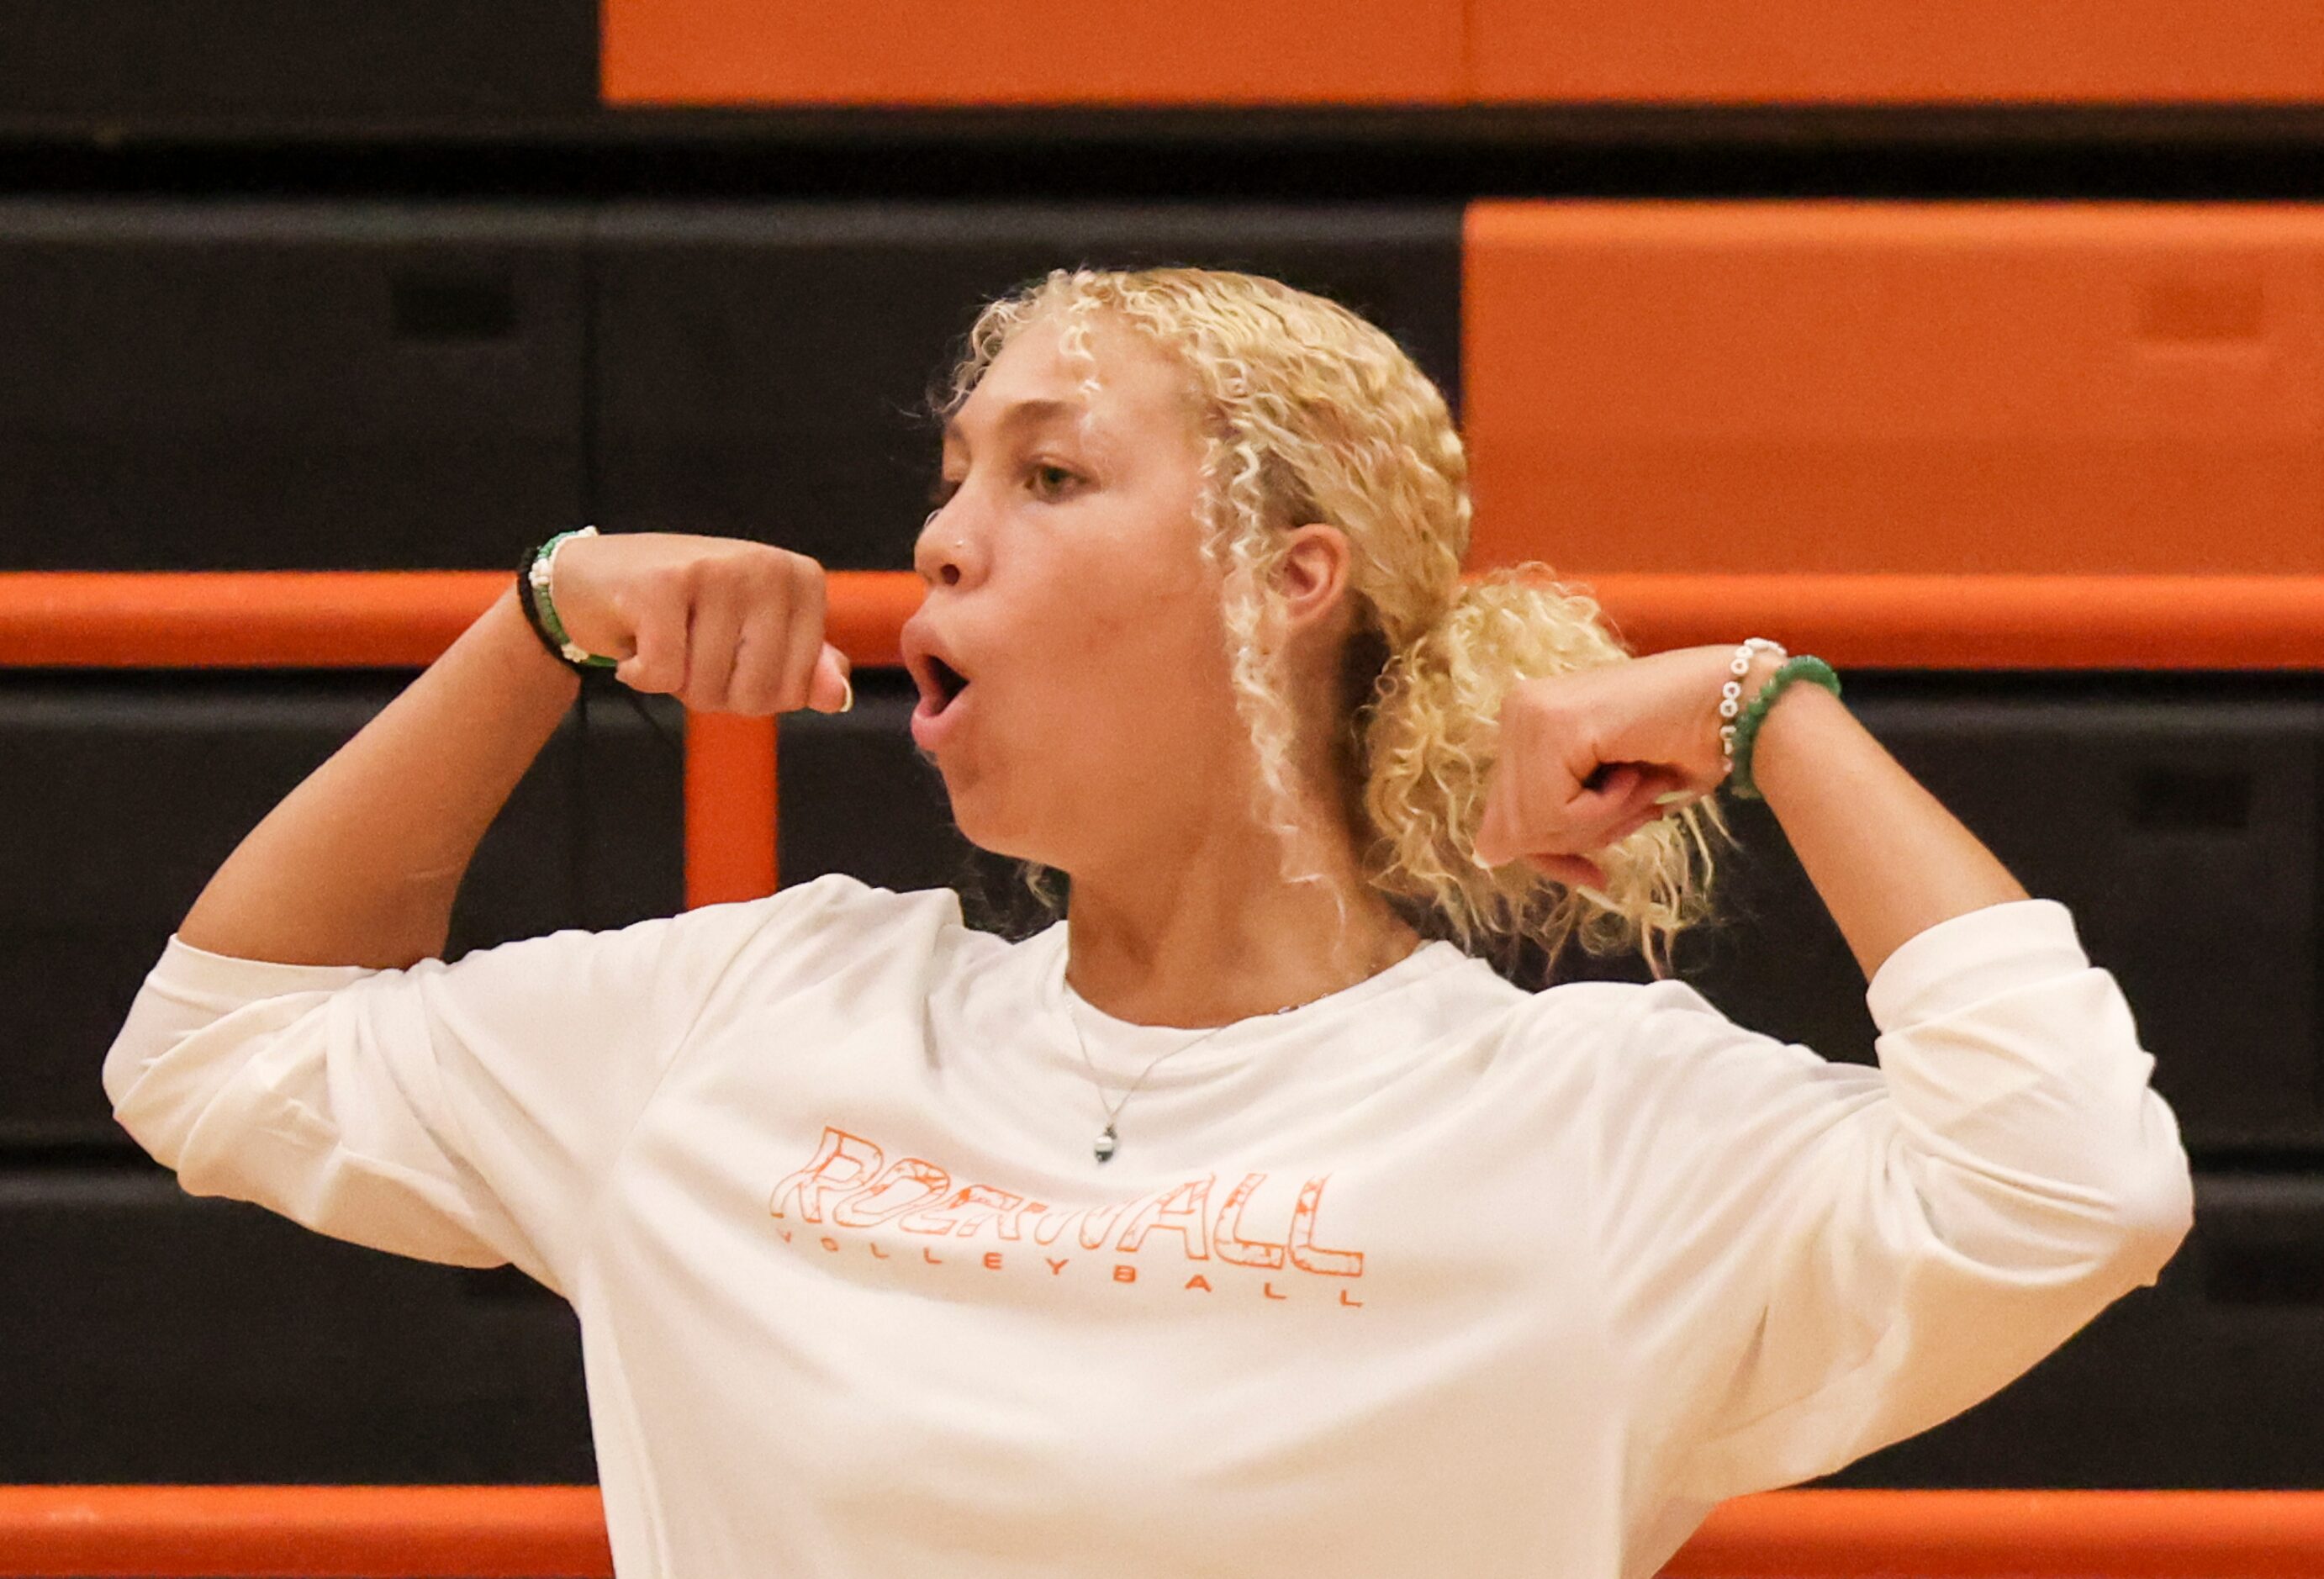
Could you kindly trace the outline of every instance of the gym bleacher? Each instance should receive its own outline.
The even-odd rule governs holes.
[[[163,663],[136,640],[69,642],[45,576],[134,609],[143,578],[188,572],[492,572],[568,525],[761,538],[850,572],[906,571],[937,452],[923,397],[980,302],[1059,263],[1251,269],[1333,296],[1382,324],[1447,391],[1472,449],[1476,568],[1536,559],[1592,587],[1639,651],[1766,632],[1839,668],[1852,712],[2036,893],[2068,904],[2094,961],[2121,979],[2197,1171],[2197,1229],[2171,1267],[1992,1400],[1836,1474],[1822,1490],[2313,1491],[2324,1456],[2324,10],[2309,0],[2038,0],[1968,7],[1416,0],[1320,10],[1268,0],[798,8],[736,0],[11,0],[0,8],[0,799],[14,814],[0,852],[0,1486],[586,1486],[595,1476],[574,1314],[518,1272],[433,1266],[326,1239],[246,1204],[189,1196],[113,1122],[97,1067],[144,974],[209,875],[262,816],[414,678],[425,652]],[[477,852],[446,956],[566,927],[612,928],[703,900],[702,789],[636,709],[568,716]],[[905,731],[911,684],[869,660],[853,713],[770,724],[766,882],[843,871],[895,888],[960,884],[1004,924],[1009,869],[962,842]],[[1763,806],[1736,803],[1725,920],[1681,939],[1678,967],[1729,1016],[1840,1060],[1874,1061],[1860,972]],[[1571,955],[1535,978],[1647,978],[1644,963]],[[678,736],[684,708],[651,697],[643,707]]]

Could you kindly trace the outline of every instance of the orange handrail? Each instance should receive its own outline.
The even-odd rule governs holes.
[[[2324,577],[2310,576],[1780,574],[1591,574],[1559,568],[1561,580],[1596,597],[1637,651],[1730,641],[1747,626],[1842,665],[1944,669],[2251,669],[2324,668]],[[419,667],[433,660],[498,594],[508,578],[496,572],[0,572],[0,667]],[[908,572],[841,571],[829,576],[828,635],[860,667],[897,664],[898,631],[920,597],[920,580]]]
[[[1594,596],[1634,650],[1644,652],[1767,633],[1841,666],[1984,669],[2324,669],[2324,577],[2247,576],[1585,575],[1558,572],[1564,584]],[[260,572],[0,572],[0,668],[413,668],[433,661],[508,584],[499,571],[271,571]],[[688,712],[684,799],[687,907],[773,892],[777,796],[774,720]],[[835,571],[827,583],[827,635],[859,668],[896,665],[899,629],[922,596],[919,577],[908,572]]]
[[[88,1576],[303,1575],[306,1579],[606,1576],[613,1572],[596,1486],[0,1486],[0,1579],[84,1579]],[[1889,1574],[1975,1579],[2317,1579],[2324,1574],[2324,1491],[1900,1491],[1786,1490],[1738,1499],[1720,1506],[1662,1571],[1668,1579],[1854,1579]]]
[[[2324,1574],[2324,1493],[2308,1491],[1820,1490],[1767,1492],[1722,1504],[1663,1571],[1671,1579],[1845,1579],[1877,1574],[1914,1574],[1942,1579],[2306,1579]]]
[[[518,1486],[0,1485],[0,1576],[82,1579],[86,1576],[303,1576],[307,1579],[531,1576],[536,1579],[610,1575],[613,1571],[600,1492],[595,1485]]]
[[[512,584],[513,576],[497,571],[336,571],[0,572],[0,667],[293,668],[421,668],[434,660]],[[860,667],[894,666],[899,627],[918,603],[921,582],[909,572],[835,571],[826,577],[827,636]]]

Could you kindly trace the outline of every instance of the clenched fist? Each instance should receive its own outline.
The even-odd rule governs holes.
[[[844,655],[825,640],[825,571],[809,557],[746,540],[677,533],[634,533],[568,539],[556,554],[550,596],[570,641],[592,654],[621,659],[613,675],[636,691],[676,695],[690,710],[763,716],[806,707],[826,713],[845,711],[853,703],[850,667]]]
[[[1733,647],[1702,646],[1671,651],[1568,674],[1522,680],[1508,690],[1499,711],[1499,750],[1486,776],[1485,802],[1472,847],[1478,862],[1489,868],[1521,858],[1545,875],[1568,884],[1605,885],[1605,870],[1592,856],[1688,801],[1715,792],[1730,770],[1723,753],[1718,708]],[[1742,700],[1748,704],[1784,660],[1761,654],[1742,686]]]

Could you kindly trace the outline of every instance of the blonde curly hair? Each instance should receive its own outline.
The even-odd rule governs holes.
[[[1343,651],[1333,793],[1355,830],[1365,878],[1415,929],[1509,966],[1527,942],[1553,959],[1571,937],[1594,956],[1637,949],[1660,978],[1677,933],[1710,915],[1711,830],[1733,842],[1714,796],[1696,800],[1593,855],[1608,876],[1604,892],[1557,884],[1521,861],[1486,872],[1471,858],[1505,693],[1517,680],[1616,663],[1634,656],[1591,597],[1555,580],[1540,560],[1497,570],[1464,587],[1461,572],[1472,520],[1466,452],[1441,392],[1388,334],[1342,305],[1259,275],[1187,267],[1054,270],[982,308],[946,383],[930,390],[938,417],[956,414],[1001,348],[1035,319],[1063,314],[1062,351],[1085,366],[1084,392],[1102,387],[1087,334],[1093,315],[1103,309],[1175,356],[1204,408],[1200,552],[1222,576],[1232,691],[1256,751],[1260,817],[1281,837],[1287,881],[1324,882],[1292,859],[1299,833],[1293,770],[1297,716],[1283,681],[1272,577],[1292,524],[1333,522],[1349,540],[1354,620]],[[1024,879],[1045,908],[1058,905],[1048,869],[1025,863]]]

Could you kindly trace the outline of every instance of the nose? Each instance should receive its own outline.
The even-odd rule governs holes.
[[[978,569],[977,554],[964,526],[956,520],[955,502],[930,512],[915,542],[914,568],[928,586],[952,587],[972,578]]]

